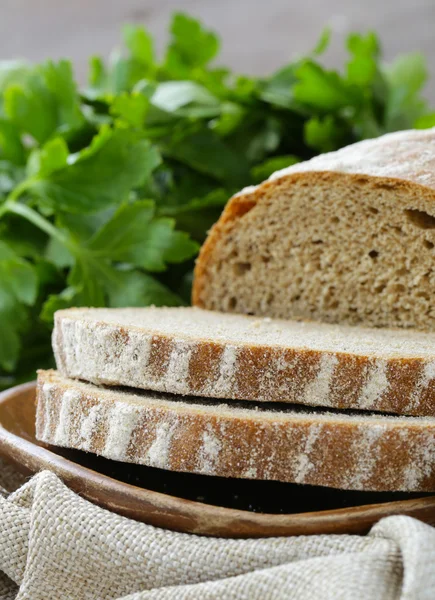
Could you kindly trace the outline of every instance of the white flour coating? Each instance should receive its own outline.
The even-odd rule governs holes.
[[[389,382],[387,376],[387,365],[386,361],[376,360],[369,370],[367,379],[362,389],[357,402],[358,408],[363,409],[372,409],[377,408],[377,404],[383,393],[387,391],[389,386]]]
[[[44,419],[44,430],[42,436],[43,441],[48,440],[50,435],[51,421],[51,415],[52,407],[51,405],[52,395],[55,390],[57,386],[55,384],[47,382],[43,384],[42,388],[42,392],[45,400]],[[41,426],[38,418],[39,411],[37,411],[36,427]]]
[[[105,408],[105,404],[96,404],[90,408],[88,415],[84,417],[81,423],[79,432],[80,444],[80,449],[87,451],[91,450],[93,437],[98,430],[98,423],[104,414]]]
[[[71,420],[74,413],[74,408],[81,398],[81,394],[73,389],[69,389],[64,392],[61,399],[61,403],[58,422],[54,438],[54,443],[62,446],[68,444],[69,442],[72,431]]]
[[[215,384],[212,387],[212,392],[216,394],[219,397],[223,397],[234,395],[235,386],[234,377],[235,377],[237,362],[237,350],[236,346],[226,345],[221,360],[219,377]]]
[[[380,138],[365,140],[348,146],[336,151],[317,156],[308,161],[299,163],[276,172],[271,175],[269,180],[275,180],[295,173],[311,171],[329,171],[359,174],[381,177],[388,177],[402,179],[413,179],[417,182],[428,187],[435,188],[435,154],[433,148],[435,140],[435,128],[424,130],[413,130],[396,132],[385,135]],[[245,193],[251,193],[258,188],[250,186]],[[405,160],[408,154],[410,160]],[[415,158],[418,151],[418,160]]]
[[[406,412],[412,410],[418,409],[422,395],[422,392],[427,389],[427,388],[435,378],[435,361],[429,361],[424,364],[423,372],[418,381],[413,392],[409,403],[405,409]]]
[[[249,479],[254,479],[257,477],[257,473],[258,471],[257,467],[251,466],[249,466],[243,473],[243,477]]]
[[[319,368],[314,379],[305,386],[304,395],[304,399],[302,403],[311,405],[319,403],[323,406],[331,406],[330,393],[330,388],[335,369],[338,363],[338,359],[335,355],[325,354],[321,358]]]
[[[148,450],[146,458],[146,464],[153,467],[165,469],[170,469],[171,461],[171,444],[173,436],[176,431],[178,423],[176,419],[174,422],[163,422],[157,426],[155,433],[155,438]]]
[[[380,458],[378,444],[381,440],[386,430],[385,426],[379,424],[375,424],[370,428],[361,425],[357,429],[351,451],[356,460],[355,466],[349,474],[349,486],[351,489],[364,490],[365,485],[377,466]]]
[[[128,336],[128,343],[122,338],[117,338],[118,329],[112,325],[99,324],[98,335],[91,323],[78,321],[73,319],[64,319],[61,327],[62,339],[70,339],[72,343],[61,347],[65,356],[65,361],[60,360],[61,351],[56,344],[54,349],[59,358],[57,362],[60,369],[64,363],[71,369],[71,376],[85,379],[95,383],[111,383],[121,381],[128,385],[140,386],[141,380],[147,373],[151,344],[151,336],[132,330]],[[57,340],[57,334],[52,336]]]
[[[249,459],[247,468],[243,471],[242,476],[244,478],[251,479],[262,478],[258,476],[258,468],[257,451],[255,447],[249,446]]]
[[[140,417],[140,412],[137,407],[121,402],[115,402],[110,410],[108,430],[108,433],[104,449],[104,456],[118,460],[122,460],[126,458],[128,449],[132,438],[133,433],[138,424]]]
[[[317,441],[323,429],[323,425],[317,423],[309,426],[308,434],[305,440],[305,443],[298,456],[294,468],[294,481],[297,483],[304,483],[309,472],[314,466],[314,464],[311,460],[311,455]]]
[[[71,372],[71,376],[76,376],[80,374],[80,366],[77,360],[76,354],[79,350],[79,344],[76,343],[76,325],[78,329],[81,323],[76,320],[67,318],[62,321],[60,329],[61,339],[59,342],[59,336],[55,326],[53,333],[53,338],[56,342],[53,347],[57,366],[59,370],[66,368]],[[71,343],[61,343],[67,340]]]
[[[99,373],[102,381],[115,382],[123,379],[132,383],[128,384],[134,386],[140,384],[139,373],[147,373],[147,370],[151,348],[151,336],[147,335],[138,335],[138,332],[133,330],[129,332],[127,340],[117,338],[116,334],[117,330],[112,326],[110,327],[102,327],[103,332],[101,344],[98,344],[99,338],[92,332],[96,345],[94,355],[91,362],[87,364],[92,366],[92,373]],[[87,346],[85,339],[79,344],[84,350]],[[101,352],[107,346],[107,352]]]
[[[212,425],[210,423],[203,433],[202,444],[199,454],[198,468],[198,472],[210,475],[215,474],[216,467],[219,462],[219,457],[222,447],[222,443],[219,438],[215,433]]]
[[[137,373],[146,372],[149,365],[149,360],[151,349],[151,344],[152,340],[151,336],[142,335],[138,332],[132,332],[131,334],[132,352],[131,359],[129,360],[131,376],[137,378]],[[124,367],[124,364],[120,365]]]
[[[278,377],[278,382],[272,375],[272,380],[268,382],[270,388],[267,390],[262,386],[262,394],[265,400],[268,400],[272,397],[286,398],[287,397],[293,399],[304,397],[304,391],[307,384],[305,380],[303,381],[299,378],[290,376],[286,378]],[[283,354],[276,359],[275,364],[276,371],[278,374],[284,370],[291,370],[297,367],[302,357],[295,357],[289,361]]]
[[[189,367],[192,350],[192,344],[181,341],[176,341],[170,356],[169,363],[164,378],[168,382],[171,393],[188,394],[190,390],[188,378],[189,376]]]
[[[44,395],[51,396],[51,395],[57,388],[56,384],[47,382],[43,384],[42,388]]]

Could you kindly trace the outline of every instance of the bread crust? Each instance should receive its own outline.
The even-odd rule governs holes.
[[[56,313],[53,345],[58,369],[66,376],[109,386],[126,386],[176,394],[261,402],[282,402],[343,409],[374,410],[382,412],[423,416],[435,415],[435,358],[411,357],[384,357],[298,348],[287,348],[276,345],[234,344],[218,339],[184,339],[176,335],[158,334],[158,314],[155,332],[148,332],[139,328],[100,321],[98,309],[94,309],[95,318],[85,320],[81,315],[86,309],[70,309]]]
[[[393,133],[371,140],[366,140],[346,147],[338,151],[321,155],[307,161],[276,172],[267,180],[259,185],[246,188],[230,199],[217,223],[212,227],[207,238],[200,251],[195,267],[192,294],[192,304],[202,308],[212,308],[208,295],[209,285],[213,275],[211,267],[219,260],[219,245],[223,237],[232,231],[244,215],[258,205],[268,201],[278,192],[290,189],[295,182],[302,181],[308,186],[313,187],[321,181],[333,186],[337,182],[349,187],[355,184],[370,186],[375,189],[388,187],[393,190],[400,190],[419,195],[435,204],[435,128],[425,130],[413,130]]]
[[[119,390],[113,391],[65,378],[53,371],[40,371],[38,375],[36,437],[42,442],[59,446],[84,450],[112,459],[177,471],[229,477],[284,481],[346,489],[378,491],[435,491],[435,419],[411,418],[357,414],[349,416],[336,413],[299,411],[292,408],[282,412],[258,407],[252,410],[228,404],[190,398],[184,402],[174,397],[170,398],[147,392],[135,394]]]

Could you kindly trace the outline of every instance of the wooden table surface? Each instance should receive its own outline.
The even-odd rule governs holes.
[[[165,42],[170,15],[175,10],[182,10],[198,17],[209,27],[220,33],[223,47],[219,62],[229,65],[239,72],[263,74],[277,68],[297,53],[304,52],[312,47],[325,24],[329,23],[334,31],[334,40],[326,61],[333,66],[343,61],[343,41],[347,31],[373,29],[380,33],[387,60],[398,53],[419,50],[427,55],[431,79],[426,93],[435,103],[435,63],[431,60],[435,45],[433,27],[435,20],[435,0],[427,0],[161,0],[13,0],[0,0],[0,58],[25,57],[36,61],[46,58],[70,57],[74,60],[79,78],[85,80],[87,57],[92,54],[107,55],[112,47],[119,42],[119,26],[126,22],[139,22],[144,24],[156,35],[160,49]]]

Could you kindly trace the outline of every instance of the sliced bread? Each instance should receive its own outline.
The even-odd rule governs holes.
[[[260,186],[247,188],[232,198],[202,248],[196,266],[192,302],[202,308],[283,318],[301,318],[341,324],[360,324],[377,327],[408,327],[435,331],[435,132],[435,128],[423,131],[405,131],[358,143],[277,172]]]
[[[177,471],[240,478],[287,481],[346,489],[384,491],[435,491],[435,418],[426,418],[334,413],[318,410],[309,412],[290,407],[277,409],[258,405],[252,410],[239,403],[221,404],[212,400],[161,395],[151,392],[111,390],[65,378],[55,371],[41,371],[38,376],[36,434],[39,440],[52,445],[89,451],[110,459]]]
[[[53,343],[58,369],[65,375],[99,384],[128,386],[179,394],[242,400],[297,403],[347,409],[352,408],[415,415],[435,415],[435,335],[401,330],[380,330],[304,322],[272,320],[239,315],[218,313],[194,308],[150,308],[127,309],[68,309],[56,313]]]

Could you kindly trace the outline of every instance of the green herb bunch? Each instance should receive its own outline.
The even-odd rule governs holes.
[[[179,305],[189,303],[193,260],[204,237],[230,195],[243,186],[263,180],[279,168],[364,138],[407,127],[428,127],[435,121],[420,93],[426,79],[425,61],[418,53],[404,56],[387,66],[381,62],[379,44],[374,34],[348,36],[349,59],[343,73],[325,70],[317,61],[328,45],[329,33],[325,31],[310,55],[297,59],[267,78],[244,77],[213,65],[219,50],[219,38],[188,15],[176,14],[172,19],[170,41],[162,61],[156,57],[151,36],[143,28],[129,25],[123,28],[124,49],[113,54],[107,67],[100,57],[91,57],[88,88],[78,91],[70,62],[64,60],[33,65],[19,61],[0,63],[0,388],[34,377],[35,368],[51,364],[50,333],[54,310],[71,306],[111,306]]]

